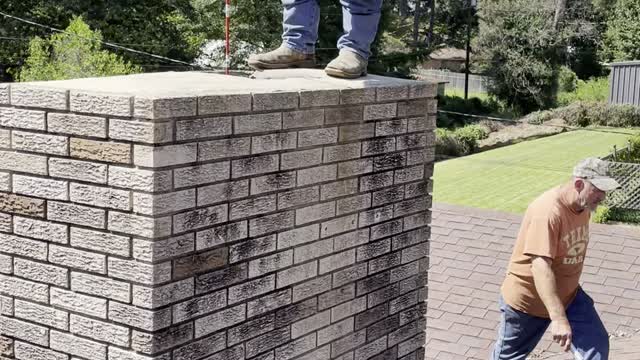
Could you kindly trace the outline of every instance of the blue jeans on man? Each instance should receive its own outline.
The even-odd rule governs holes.
[[[514,309],[508,305],[500,298],[501,321],[499,327],[499,333],[490,360],[524,360],[535,348],[547,329],[551,322],[549,319],[532,316]],[[609,341],[608,334],[600,318],[595,309],[593,300],[579,287],[576,297],[566,310],[567,317],[572,329],[572,339],[571,350],[576,360],[607,360],[609,355]]]

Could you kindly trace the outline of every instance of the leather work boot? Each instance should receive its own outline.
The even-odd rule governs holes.
[[[272,51],[260,54],[254,54],[249,57],[248,61],[248,65],[255,69],[279,69],[295,67],[305,68],[314,67],[315,65],[315,58],[314,54],[305,54],[291,49],[283,45],[280,46],[280,47]]]
[[[367,74],[367,69],[368,61],[358,54],[354,52],[346,50],[340,50],[339,56],[333,60],[326,66],[325,71],[328,75],[341,78],[353,79]]]

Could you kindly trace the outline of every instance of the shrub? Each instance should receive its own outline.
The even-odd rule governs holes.
[[[440,129],[436,129],[436,153],[441,155],[458,156],[462,156],[470,154],[476,151],[478,146],[478,141],[486,138],[490,131],[487,127],[480,125],[468,125],[454,130]]]
[[[576,86],[574,90],[570,90],[563,91],[558,94],[558,99],[557,101],[559,106],[565,106],[578,101],[593,101],[604,102],[607,100],[609,91],[609,81],[607,77],[602,77],[596,78],[587,81],[577,80]]]
[[[565,66],[562,66],[559,71],[558,78],[558,90],[562,92],[571,92],[575,91],[578,83],[578,78],[576,74],[569,68]]]
[[[617,156],[616,161],[625,162],[640,163],[640,133],[630,137],[629,142],[629,147],[624,148],[617,152]]]
[[[610,208],[606,206],[598,206],[598,207],[592,216],[592,222],[597,223],[601,223],[601,224],[605,223],[609,220],[610,214]]]
[[[609,221],[616,221],[635,224],[640,224],[640,211],[636,210],[624,209],[616,209],[614,208],[610,210]]]
[[[534,124],[540,124],[551,119],[558,118],[562,119],[570,126],[582,127],[591,126],[598,126],[621,127],[625,128],[632,127],[640,127],[640,109],[629,105],[617,105],[590,101],[592,102],[576,102],[569,105],[551,110],[531,113],[522,120]]]

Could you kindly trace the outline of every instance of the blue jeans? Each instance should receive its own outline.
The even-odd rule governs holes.
[[[367,60],[370,55],[370,47],[376,35],[381,14],[382,0],[340,0],[342,7],[344,33],[338,41],[338,49],[345,49],[355,52]],[[317,0],[282,0],[283,8],[283,44],[292,49],[309,54],[314,53],[317,39],[320,14],[320,9]]]
[[[490,360],[524,360],[535,348],[550,324],[550,319],[535,317],[513,309],[500,298],[501,321],[498,333],[498,337]],[[593,300],[579,287],[575,300],[569,306],[566,313],[573,333],[571,350],[576,360],[607,360],[609,353],[609,340],[607,332],[595,309]]]

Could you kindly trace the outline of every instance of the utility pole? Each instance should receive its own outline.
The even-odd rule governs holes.
[[[467,0],[467,30],[466,49],[465,72],[465,80],[464,99],[467,100],[468,98],[469,74],[470,74],[470,46],[471,30],[472,10],[476,3],[476,0]]]
[[[435,4],[436,0],[430,0],[430,11],[429,28],[427,42],[428,40],[428,46],[432,46],[433,37],[433,33],[435,17]]]
[[[421,0],[415,0],[414,9],[414,14],[413,35],[413,42],[414,46],[418,47],[419,31],[419,24],[421,8]]]

